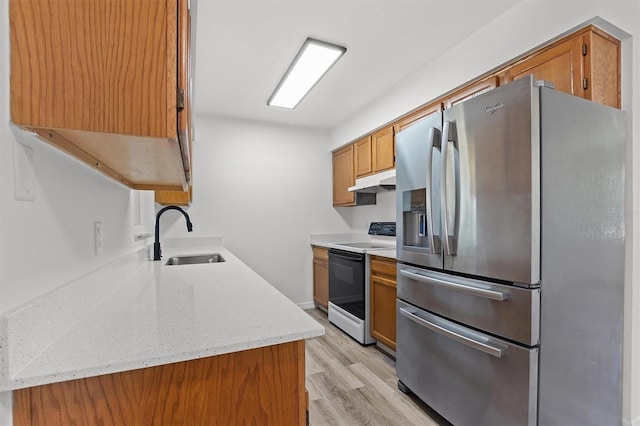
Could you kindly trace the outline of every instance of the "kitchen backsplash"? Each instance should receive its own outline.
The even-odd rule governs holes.
[[[370,222],[375,221],[382,222],[380,221],[395,222],[396,220],[395,202],[396,190],[391,190],[377,193],[377,202],[375,205],[367,206],[361,206],[351,207],[352,213],[352,232],[357,233],[362,232],[366,234],[368,230]]]

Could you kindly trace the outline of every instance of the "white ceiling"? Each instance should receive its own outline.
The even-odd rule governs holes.
[[[520,0],[199,0],[197,14],[195,89],[196,110],[198,114],[212,114],[270,122],[326,128],[334,128],[398,82],[436,58],[447,49],[470,35]],[[307,36],[345,46],[346,53],[294,110],[266,106],[267,101]]]

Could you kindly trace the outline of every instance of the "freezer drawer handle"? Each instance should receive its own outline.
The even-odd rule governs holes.
[[[447,329],[431,322],[418,316],[415,311],[411,311],[405,308],[400,308],[400,313],[404,316],[418,324],[435,332],[449,338],[457,341],[465,345],[483,352],[487,354],[498,358],[502,358],[506,351],[505,349],[492,346],[482,342],[480,342]]]
[[[477,296],[497,301],[504,301],[509,299],[509,294],[504,292],[473,287],[446,281],[426,276],[406,270],[401,270],[400,274],[408,278],[425,283],[439,286]]]

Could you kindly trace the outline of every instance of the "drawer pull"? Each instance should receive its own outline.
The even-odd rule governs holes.
[[[425,283],[447,288],[456,291],[462,292],[473,295],[497,301],[504,301],[509,299],[509,294],[504,292],[493,290],[479,288],[451,282],[430,277],[406,270],[401,270],[400,274],[405,277],[411,279]]]
[[[506,349],[497,347],[478,341],[442,327],[418,316],[417,311],[401,308],[399,310],[401,314],[421,326],[429,329],[439,334],[461,343],[472,348],[479,350],[489,355],[500,358],[505,354]]]

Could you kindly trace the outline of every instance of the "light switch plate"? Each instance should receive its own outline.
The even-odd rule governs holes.
[[[103,223],[101,222],[94,222],[94,233],[95,255],[99,256],[103,254]]]

